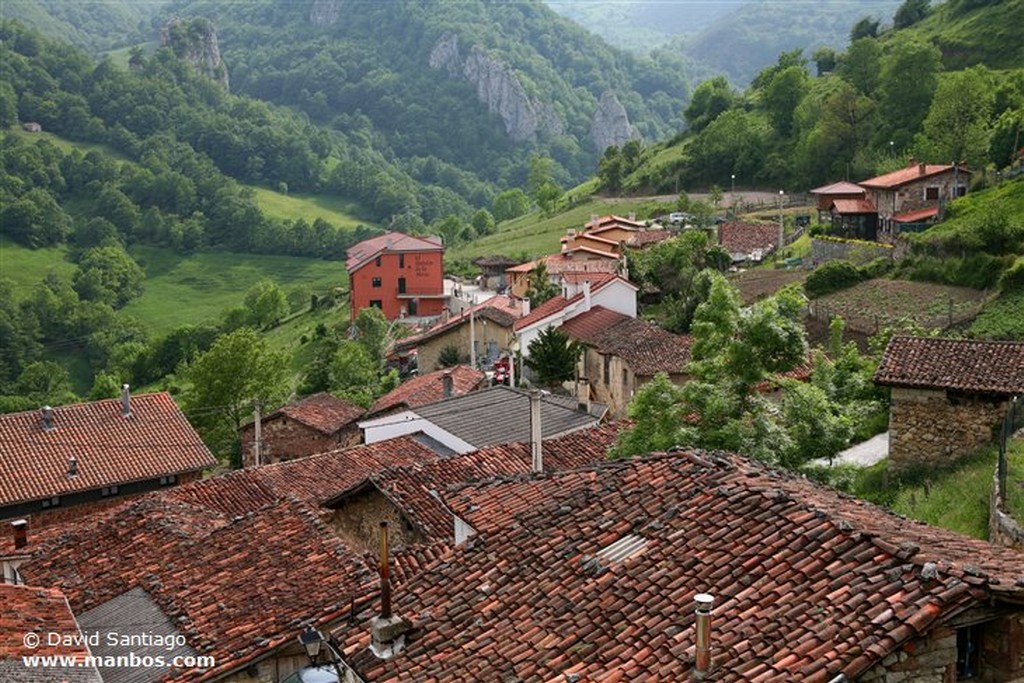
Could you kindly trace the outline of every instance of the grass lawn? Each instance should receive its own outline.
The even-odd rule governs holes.
[[[373,225],[368,221],[356,217],[360,208],[357,203],[334,196],[298,194],[285,194],[261,187],[251,186],[255,193],[258,205],[268,216],[282,220],[295,220],[301,218],[312,224],[317,218],[321,218],[340,228],[354,228],[360,225]]]
[[[4,134],[11,134],[19,137],[30,143],[45,139],[66,153],[76,149],[85,154],[91,151],[98,151],[118,161],[128,161],[127,157],[111,147],[101,144],[77,142],[73,142],[46,131],[31,133],[15,127],[7,129]]]
[[[343,262],[293,257],[212,252],[184,256],[162,248],[136,246],[129,250],[147,273],[144,295],[124,308],[124,312],[138,319],[156,336],[186,324],[217,323],[226,309],[241,305],[246,291],[255,283],[265,277],[274,280],[287,292],[301,286],[317,293],[324,293],[335,287],[347,285],[347,276]]]
[[[0,279],[11,279],[14,283],[14,297],[19,300],[28,298],[46,275],[52,271],[69,278],[75,271],[75,265],[64,259],[68,250],[66,245],[37,249],[28,249],[8,240],[0,238]]]

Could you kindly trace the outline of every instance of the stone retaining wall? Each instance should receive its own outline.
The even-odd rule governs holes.
[[[861,241],[844,241],[828,239],[813,238],[811,259],[814,265],[836,260],[850,261],[855,264],[864,264],[879,258],[893,258],[894,250],[892,246]]]
[[[895,470],[917,467],[947,467],[955,463],[960,457],[987,445],[992,441],[993,431],[1001,422],[1007,410],[1007,401],[953,395],[947,396],[947,391],[913,389],[893,387],[890,414],[890,462]]]
[[[1024,552],[1024,530],[1013,517],[1002,511],[1003,505],[999,495],[998,472],[998,467],[993,477],[993,482],[990,497],[989,522],[989,542],[1009,547]]]

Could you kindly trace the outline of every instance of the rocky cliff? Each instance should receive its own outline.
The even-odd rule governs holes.
[[[449,77],[466,80],[476,87],[478,99],[485,104],[490,112],[501,117],[507,134],[517,141],[534,141],[539,133],[561,135],[564,131],[564,124],[551,105],[530,97],[512,69],[499,60],[489,55],[480,46],[473,46],[464,57],[461,52],[457,36],[448,32],[439,40],[430,53],[429,64],[432,69],[444,69]]]
[[[221,59],[216,32],[211,22],[203,18],[197,18],[190,21],[174,17],[161,29],[159,38],[162,46],[169,46],[178,57],[190,65],[200,73],[221,84],[225,89],[229,89],[229,80],[227,68]]]
[[[591,138],[596,148],[602,151],[611,146],[619,146],[631,139],[640,138],[638,131],[629,121],[626,110],[613,92],[606,91],[602,95],[591,125]]]

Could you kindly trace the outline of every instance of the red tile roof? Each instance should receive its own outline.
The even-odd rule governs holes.
[[[214,466],[217,462],[167,392],[131,396],[131,416],[122,418],[120,399],[113,399],[53,408],[53,430],[45,431],[40,412],[34,411],[0,415],[0,506],[36,500],[118,484],[154,479],[166,475],[197,471]],[[77,461],[77,476],[68,476],[70,458]]]
[[[861,195],[865,194],[865,189],[856,184],[844,181],[840,181],[832,184],[816,188],[809,191],[811,194],[832,195]]]
[[[407,437],[256,468],[251,468],[143,496],[113,510],[64,527],[47,529],[29,540],[33,558],[19,569],[28,581],[62,588],[76,612],[88,610],[137,587],[143,588],[199,654],[215,655],[219,667],[204,673],[193,671],[172,676],[172,680],[205,681],[293,640],[301,622],[331,622],[347,614],[352,596],[359,600],[377,591],[377,578],[365,559],[342,544],[322,519],[329,513],[317,504],[383,468],[437,458],[436,454]],[[410,568],[432,561],[435,551],[402,560]]]
[[[592,272],[570,271],[559,274],[560,279],[571,284],[577,284],[585,282],[590,282],[592,292],[600,288],[619,277],[616,274],[608,272]]]
[[[321,392],[302,399],[295,403],[289,404],[267,415],[265,420],[269,421],[281,416],[286,416],[323,434],[329,436],[334,434],[344,427],[354,422],[365,413],[365,409],[325,392]]]
[[[843,673],[852,681],[909,641],[969,608],[1024,600],[1024,554],[911,521],[793,475],[777,472],[739,456],[696,452],[605,463],[571,472],[471,485],[450,498],[454,511],[481,532],[443,561],[431,565],[396,592],[393,612],[413,622],[404,652],[386,661],[369,653],[366,623],[344,630],[344,659],[368,682],[403,680],[473,681],[502,680],[561,681],[566,673],[578,674],[580,681],[689,681],[695,646],[693,597],[707,591],[715,596],[712,638],[715,682],[796,681],[824,683]],[[609,545],[631,540],[636,550],[619,561],[607,557]]]
[[[877,209],[873,203],[867,199],[834,199],[831,205],[833,210],[840,215],[847,215],[872,214],[877,213]]]
[[[480,387],[486,378],[486,374],[467,365],[458,365],[451,368],[439,370],[407,380],[390,392],[378,398],[370,410],[372,414],[398,407],[411,408],[443,399],[443,375],[450,373],[453,380],[453,396],[463,395]]]
[[[553,275],[569,272],[592,272],[618,273],[621,262],[620,257],[616,255],[594,250],[584,250],[591,253],[598,254],[606,258],[587,260],[581,260],[573,258],[572,251],[564,253],[553,254],[543,257],[548,274]],[[537,261],[533,261],[509,268],[506,272],[519,273],[528,273],[536,267]]]
[[[776,248],[778,240],[778,226],[774,224],[754,224],[734,222],[722,223],[718,228],[718,236],[719,244],[725,248],[730,254],[749,254],[756,250],[760,250],[766,255]]]
[[[627,247],[642,248],[670,239],[672,235],[671,231],[663,229],[649,229],[636,232],[626,242]]]
[[[563,323],[562,329],[572,337],[594,348],[601,353],[615,355],[622,359],[636,375],[652,376],[658,372],[681,373],[691,359],[692,337],[672,334],[653,323],[633,318],[595,305],[590,311],[581,314]]]
[[[639,221],[614,215],[606,215],[588,221],[585,225],[586,232],[598,232],[616,227],[628,229],[641,229],[645,227],[644,223]]]
[[[446,320],[440,321],[428,329],[417,334],[399,340],[393,345],[392,350],[397,351],[412,349],[429,340],[470,322],[470,310],[475,318],[479,320],[486,319],[502,327],[511,329],[515,321],[522,316],[522,301],[505,295],[496,295],[486,300],[473,306]]]
[[[546,301],[542,304],[532,309],[529,314],[519,319],[514,325],[514,330],[518,331],[527,327],[562,310],[571,303],[578,301],[583,299],[583,294],[580,293],[569,299],[561,295],[557,295]]]
[[[350,247],[347,251],[346,266],[349,274],[370,259],[384,252],[404,252],[443,251],[444,247],[441,238],[436,236],[430,236],[418,237],[396,232],[387,232],[387,233],[368,239]]]
[[[904,223],[912,223],[925,221],[937,217],[939,209],[936,207],[927,208],[901,214],[894,215],[892,218],[895,222]]]
[[[909,337],[894,337],[889,341],[874,377],[875,383],[891,386],[937,389],[950,389],[991,394],[1011,395],[1024,393],[1024,342],[967,340]]]
[[[953,171],[954,165],[941,165],[913,163],[905,168],[859,182],[860,186],[872,189],[892,189],[925,178]],[[967,171],[961,168],[961,172],[966,173]]]
[[[48,642],[47,634],[53,632],[71,635],[80,634],[79,629],[64,594],[58,589],[4,584],[0,583],[0,660],[18,660],[19,665],[21,657],[30,655],[49,656],[55,655],[82,658],[90,653],[88,648],[80,644]],[[30,632],[40,636],[38,647],[27,647],[25,636]]]

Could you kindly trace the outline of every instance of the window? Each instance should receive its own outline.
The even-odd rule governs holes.
[[[116,484],[108,487],[103,487],[101,491],[101,496],[107,497],[119,494],[119,488]]]
[[[382,260],[381,256],[377,256],[375,259],[375,265],[379,268],[382,264]]]
[[[176,475],[168,475],[160,477],[160,486],[166,486],[171,485],[176,483],[177,479]]]
[[[981,625],[979,624],[957,629],[957,680],[967,680],[976,678],[979,673],[979,660]]]
[[[605,384],[610,386],[611,382],[610,377],[610,368],[611,356],[607,354],[602,354],[603,362],[603,380]]]
[[[939,198],[939,186],[930,186],[925,188],[925,201],[937,201]]]
[[[957,185],[954,189],[954,197],[962,197],[966,195],[967,191],[967,187],[963,185]]]
[[[380,277],[373,277],[372,280],[372,287],[375,288],[380,288],[382,285],[382,281]]]
[[[382,301],[380,300],[372,300],[368,303],[371,307],[375,307],[379,309],[382,309]]]
[[[624,367],[621,372],[622,376],[622,386],[625,390],[628,386],[628,370]]]
[[[405,263],[404,252],[403,254],[399,254],[399,268],[403,268],[405,267]]]
[[[60,496],[54,496],[49,499],[42,501],[42,508],[46,509],[60,506]]]
[[[398,293],[403,295],[406,291],[406,279],[403,277],[398,279],[397,286],[398,284]]]

